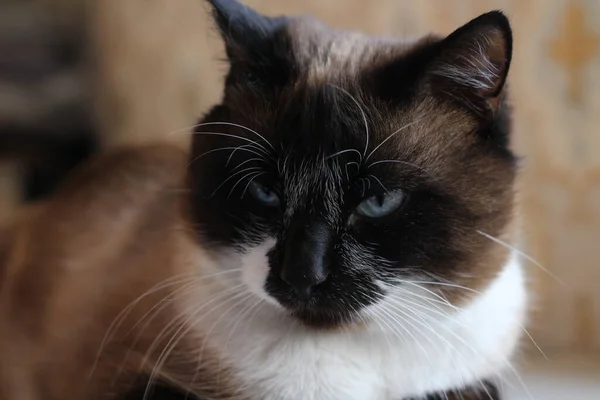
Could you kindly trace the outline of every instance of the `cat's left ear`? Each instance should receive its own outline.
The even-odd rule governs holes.
[[[230,59],[249,58],[256,57],[262,53],[269,52],[270,44],[276,31],[280,29],[284,21],[282,17],[274,18],[263,16],[251,8],[235,0],[208,0],[213,9],[213,15],[219,30],[225,42],[227,54]]]
[[[499,11],[492,11],[476,18],[455,31],[439,43],[439,51],[429,68],[431,86],[434,91],[438,91],[461,101],[472,108],[479,109],[483,107],[496,111],[501,104],[501,99],[512,56],[512,33],[509,22],[505,15]]]

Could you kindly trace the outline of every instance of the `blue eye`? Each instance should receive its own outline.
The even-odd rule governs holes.
[[[275,207],[279,206],[280,202],[279,196],[275,192],[255,181],[252,181],[248,188],[248,192],[257,200],[266,206],[271,207]]]
[[[356,208],[356,212],[360,215],[371,218],[380,218],[389,215],[398,209],[403,204],[405,197],[403,190],[397,190],[395,191],[389,192],[382,195],[378,195],[372,196],[362,201]]]

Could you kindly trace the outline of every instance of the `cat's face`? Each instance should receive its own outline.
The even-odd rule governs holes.
[[[385,301],[395,290],[431,282],[431,289],[455,299],[465,292],[453,291],[453,284],[481,290],[505,262],[505,254],[486,235],[506,237],[512,220],[514,159],[508,147],[508,118],[502,91],[510,60],[511,34],[507,21],[500,13],[490,13],[472,21],[444,40],[429,38],[411,42],[376,39],[352,33],[331,31],[311,19],[268,19],[233,1],[213,1],[217,22],[224,35],[230,66],[223,102],[206,116],[194,137],[189,173],[191,216],[203,245],[221,254],[240,254],[245,282],[256,293],[278,303],[308,325],[330,326],[357,319],[359,311]]]

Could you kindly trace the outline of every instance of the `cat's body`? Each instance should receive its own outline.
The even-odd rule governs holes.
[[[179,216],[180,188],[185,156],[175,149],[149,147],[105,157],[84,171],[50,202],[28,212],[10,234],[11,251],[2,258],[2,311],[0,322],[2,337],[2,395],[9,400],[80,398],[119,398],[138,375],[147,377],[166,343],[159,344],[144,367],[140,361],[163,328],[189,303],[218,305],[213,293],[230,289],[219,277],[192,296],[181,296],[155,315],[157,302],[180,290],[188,281],[165,287],[142,299],[125,315],[120,312],[151,288],[175,277],[197,273],[199,278],[219,272],[213,259],[196,248],[187,225]],[[412,342],[408,332],[384,333],[376,326],[357,325],[346,330],[320,331],[303,328],[291,319],[274,314],[270,308],[249,310],[246,302],[223,314],[235,301],[209,312],[174,348],[173,353],[197,351],[192,348],[207,339],[204,355],[213,369],[199,373],[196,384],[199,389],[220,374],[221,389],[226,393],[232,377],[226,369],[232,365],[247,388],[243,395],[253,399],[400,399],[454,387],[458,382],[475,383],[504,367],[521,330],[525,298],[522,270],[513,256],[491,288],[452,320],[442,317],[422,335],[420,344]],[[190,358],[183,365],[166,367],[155,376],[161,382],[180,374],[176,384],[185,387],[195,360]],[[102,343],[104,354],[96,358]],[[224,356],[231,361],[216,360]]]
[[[157,355],[146,353],[161,330],[177,312],[173,303],[167,301],[162,309],[151,308],[179,287],[177,283],[140,298],[155,285],[182,274],[189,278],[197,265],[205,265],[202,254],[191,243],[178,215],[178,202],[185,154],[174,148],[149,148],[121,152],[96,160],[79,173],[47,203],[27,211],[5,236],[1,273],[0,342],[2,357],[0,372],[0,398],[11,400],[120,398],[140,376],[149,376],[151,367],[140,362],[148,354],[150,365]],[[194,369],[197,364],[190,359],[183,372]],[[183,351],[189,343],[183,341],[177,347]],[[158,311],[143,319],[144,315],[151,310]]]
[[[494,390],[480,384],[502,372],[513,373],[510,360],[521,335],[527,303],[523,271],[510,245],[517,237],[514,203],[515,160],[509,148],[508,116],[502,89],[510,61],[511,35],[507,20],[499,13],[489,13],[467,24],[445,40],[429,38],[413,42],[382,41],[355,34],[331,31],[310,19],[266,18],[232,0],[212,1],[231,62],[223,104],[214,108],[197,128],[190,156],[165,146],[125,151],[99,159],[75,176],[60,193],[15,224],[0,247],[1,302],[0,309],[0,394],[7,400],[133,398],[151,380],[210,399],[291,400],[402,400],[432,396],[497,396]]]

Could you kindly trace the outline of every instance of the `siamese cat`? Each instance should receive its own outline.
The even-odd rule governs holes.
[[[1,279],[0,330],[0,393],[6,400],[97,399],[399,400],[501,398],[492,382],[498,375],[515,373],[510,361],[518,347],[526,318],[527,300],[524,272],[513,246],[519,238],[515,200],[516,158],[510,148],[511,131],[505,86],[513,49],[509,20],[498,10],[480,16],[444,38],[429,36],[414,40],[375,37],[331,29],[310,17],[267,17],[234,0],[211,0],[214,17],[223,38],[230,67],[225,82],[223,100],[195,127],[189,155],[166,145],[119,150],[96,159],[77,172],[53,198],[20,216],[4,237],[0,250]]]

